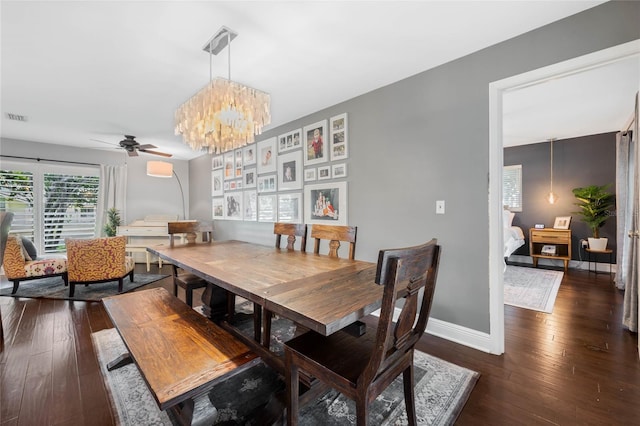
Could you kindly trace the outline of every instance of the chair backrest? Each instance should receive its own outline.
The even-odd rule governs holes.
[[[357,227],[353,226],[316,225],[312,225],[311,238],[315,238],[314,247],[314,253],[318,254],[320,249],[320,240],[329,240],[329,251],[328,255],[331,257],[338,257],[338,250],[340,247],[340,242],[349,242],[349,252],[348,259],[355,259],[355,249],[356,243]]]
[[[435,238],[423,245],[405,248],[380,251],[377,266],[376,283],[385,285],[376,337],[375,351],[361,377],[366,382],[371,382],[377,375],[414,348],[416,343],[424,333],[429,316],[435,288],[440,256],[440,248]],[[404,305],[394,326],[393,321],[397,299],[404,299]],[[424,289],[421,301],[419,293]]]
[[[186,234],[187,244],[195,244],[198,233],[202,233],[202,242],[213,242],[213,221],[179,221],[177,222],[168,222],[167,226],[170,239],[170,246],[173,247],[175,243],[175,239],[178,234]]]
[[[287,250],[294,250],[294,245],[296,241],[296,237],[300,237],[300,251],[305,252],[306,250],[307,226],[304,224],[282,223],[276,222],[274,225],[274,233],[276,236],[275,247],[280,249],[282,235],[287,235]]]
[[[122,277],[126,272],[126,248],[127,236],[115,236],[87,239],[65,239],[67,255],[67,264],[69,281],[91,281]]]
[[[0,266],[3,262],[4,253],[12,221],[14,216],[14,212],[0,212]]]

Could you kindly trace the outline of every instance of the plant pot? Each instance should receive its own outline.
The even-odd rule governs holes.
[[[608,241],[608,238],[588,238],[589,249],[591,250],[602,251],[606,250]]]

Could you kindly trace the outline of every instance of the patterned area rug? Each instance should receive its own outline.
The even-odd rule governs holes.
[[[509,305],[548,313],[552,313],[555,301],[564,273],[560,271],[548,270],[507,265],[504,275],[504,303]]]
[[[33,298],[65,299],[83,301],[100,301],[103,297],[112,296],[118,294],[118,281],[113,281],[109,282],[75,286],[75,293],[73,298],[69,298],[69,288],[65,287],[63,279],[59,276],[28,281],[24,281],[20,283],[16,294],[11,294],[12,282],[8,288],[0,289],[0,296],[7,296]],[[143,286],[167,277],[169,275],[139,273],[135,273],[133,282],[130,281],[128,276],[124,278],[123,293],[129,292]]]
[[[450,425],[454,423],[479,377],[479,373],[455,365],[421,352],[415,352],[416,404],[419,425]],[[172,421],[166,413],[159,411],[135,365],[131,364],[110,372],[106,372],[106,364],[127,350],[115,329],[107,329],[92,334],[93,342],[118,423],[122,425],[172,425]],[[275,371],[263,364],[259,364],[245,372],[237,375],[213,389],[208,396],[217,410],[216,425],[253,425],[261,417],[260,413],[272,395],[285,389],[283,380]],[[334,391],[330,391],[321,398],[303,408],[300,414],[300,425],[338,425],[355,424],[355,403]],[[407,425],[404,403],[401,376],[372,403],[370,423],[377,425]]]

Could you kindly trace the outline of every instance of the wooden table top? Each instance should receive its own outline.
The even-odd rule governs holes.
[[[146,382],[160,409],[164,410],[178,403],[207,391],[220,381],[224,380],[231,375],[258,362],[261,359],[244,344],[233,337],[225,330],[198,313],[162,288],[156,288],[104,298],[104,306]]]
[[[375,284],[376,263],[337,258],[236,241],[220,241],[209,244],[185,245],[172,247],[164,246],[149,247],[149,251],[212,283],[254,302],[277,314],[284,316],[324,335],[328,335],[379,308],[382,299],[383,287]]]

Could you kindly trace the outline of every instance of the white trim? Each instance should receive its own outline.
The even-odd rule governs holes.
[[[640,40],[635,40],[627,43],[551,65],[494,82],[489,84],[489,225],[490,232],[489,247],[490,324],[489,345],[492,353],[500,354],[504,352],[503,255],[502,224],[502,192],[501,188],[503,159],[502,114],[502,96],[504,92],[540,83],[548,79],[585,71],[600,66],[636,55],[640,55]]]

